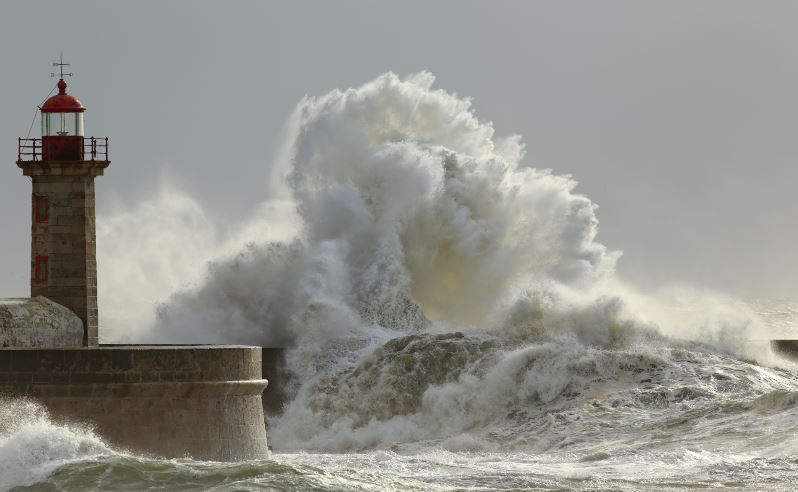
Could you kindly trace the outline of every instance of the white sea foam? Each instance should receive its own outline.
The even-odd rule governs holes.
[[[111,453],[107,446],[88,429],[72,426],[60,426],[52,423],[43,407],[36,403],[25,399],[0,398],[0,490],[7,490],[14,487],[29,485],[44,479],[61,466],[71,462]]]
[[[284,179],[284,187],[273,193],[282,201],[255,214],[235,240],[221,238],[196,204],[171,191],[162,194],[156,206],[144,204],[129,214],[117,214],[100,233],[101,259],[130,262],[130,244],[144,257],[134,272],[114,267],[101,272],[101,296],[112,298],[111,286],[124,285],[151,304],[190,278],[194,283],[171,295],[148,320],[125,318],[122,306],[115,306],[117,334],[170,342],[230,342],[290,346],[289,366],[299,384],[287,412],[271,424],[272,443],[283,449],[350,450],[419,444],[453,449],[550,451],[571,446],[595,457],[605,452],[590,425],[608,425],[631,445],[646,419],[664,425],[684,409],[728,408],[730,413],[751,411],[754,400],[776,391],[795,391],[790,378],[729,358],[728,354],[753,357],[744,341],[756,337],[762,326],[751,312],[708,293],[691,292],[686,303],[674,294],[670,303],[634,291],[613,274],[619,255],[596,241],[598,223],[593,202],[575,192],[575,180],[526,165],[520,137],[496,137],[492,125],[475,117],[470,101],[433,87],[434,78],[426,72],[403,79],[389,72],[357,88],[303,99],[292,114],[273,174]],[[194,277],[197,264],[211,261],[204,278]],[[277,233],[265,226],[280,217]],[[184,251],[187,237],[197,237],[192,247]]]

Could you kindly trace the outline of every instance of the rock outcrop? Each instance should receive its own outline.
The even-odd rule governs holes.
[[[80,318],[68,309],[44,297],[33,298],[0,299],[0,347],[36,348],[79,347],[83,345],[84,331],[83,324]]]

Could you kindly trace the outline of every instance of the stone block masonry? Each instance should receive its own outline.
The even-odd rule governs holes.
[[[43,296],[72,310],[84,323],[84,346],[98,346],[98,313],[97,290],[95,209],[95,177],[103,175],[105,169],[110,163],[106,161],[37,161],[17,163],[25,175],[32,178],[31,297]]]
[[[261,396],[268,382],[262,378],[262,352],[260,347],[230,346],[100,346],[95,348],[31,349],[9,348],[0,350],[0,394],[8,396],[24,396],[43,403],[56,423],[90,424],[109,445],[139,453],[166,458],[190,457],[201,460],[235,461],[267,458],[269,454]]]

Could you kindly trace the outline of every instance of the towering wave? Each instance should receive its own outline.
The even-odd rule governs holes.
[[[291,219],[296,234],[286,241],[257,240],[212,262],[205,280],[159,304],[150,338],[173,342],[230,342],[290,346],[289,365],[297,383],[294,398],[284,415],[273,421],[273,442],[284,449],[346,449],[388,446],[395,442],[427,442],[458,448],[491,448],[504,436],[527,435],[513,446],[544,446],[528,435],[532,425],[546,425],[548,412],[611,390],[612,384],[630,383],[621,393],[631,405],[671,398],[709,398],[717,388],[689,385],[695,367],[674,362],[705,350],[666,339],[661,317],[639,314],[648,301],[622,287],[612,273],[619,255],[597,242],[596,206],[587,198],[574,192],[575,180],[523,164],[524,147],[519,136],[497,138],[490,123],[478,120],[469,100],[433,87],[434,77],[424,72],[403,79],[389,72],[360,87],[302,99],[291,118],[285,148],[274,171],[292,208]],[[732,316],[715,325],[680,330],[681,338],[722,341],[753,327],[751,318]],[[652,394],[641,399],[636,392],[640,384],[666,385],[670,373],[684,392]],[[710,350],[705,357],[725,357]]]
[[[574,180],[522,165],[523,147],[519,137],[495,138],[492,126],[475,118],[469,101],[432,87],[433,77],[425,72],[403,80],[390,72],[359,88],[302,100],[296,109],[286,158],[281,169],[301,218],[301,235],[292,243],[253,244],[232,259],[213,264],[210,280],[198,290],[179,295],[160,309],[160,321],[167,332],[183,332],[187,315],[199,312],[208,327],[223,320],[225,338],[242,332],[266,342],[274,335],[280,339],[327,334],[334,338],[353,330],[371,334],[374,324],[386,329],[417,330],[430,321],[446,324],[485,326],[514,293],[534,285],[556,284],[586,289],[612,272],[617,255],[594,241],[597,230],[595,207],[587,198],[573,193]]]

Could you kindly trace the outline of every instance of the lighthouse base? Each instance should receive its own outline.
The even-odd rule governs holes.
[[[34,349],[0,349],[0,394],[26,397],[44,404],[54,422],[89,425],[111,446],[140,454],[165,458],[189,457],[200,460],[235,461],[265,458],[269,456],[261,396],[268,382],[261,378],[261,349],[257,347],[233,346],[103,346],[96,348]]]

